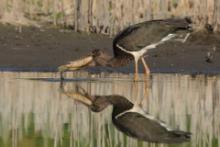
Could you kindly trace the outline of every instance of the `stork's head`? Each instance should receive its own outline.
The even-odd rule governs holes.
[[[104,50],[98,49],[93,49],[91,52],[91,56],[92,54],[94,64],[92,65],[89,66],[106,66],[108,62],[112,57],[106,52]]]
[[[111,58],[112,57],[108,55],[104,50],[98,49],[93,49],[89,54],[85,56],[80,58],[80,59],[72,61],[64,65],[59,66],[58,70],[61,72],[68,70],[76,70],[80,69],[84,67],[101,66],[106,66],[108,62]]]

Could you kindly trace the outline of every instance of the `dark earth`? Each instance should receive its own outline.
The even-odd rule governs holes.
[[[45,28],[23,27],[22,31],[18,31],[14,26],[6,25],[0,25],[0,69],[10,71],[57,71],[57,67],[68,62],[69,61],[77,59],[89,53],[93,49],[103,49],[112,54],[112,38],[102,35],[82,33],[77,33],[71,30],[64,30],[56,28]],[[186,43],[174,42],[170,42],[148,52],[145,58],[152,72],[175,73],[204,74],[220,74],[220,35],[206,32],[194,32],[189,38]],[[105,68],[97,67],[99,68],[86,69],[91,71],[122,72],[128,73],[129,72],[133,72],[133,61],[128,66],[116,69]],[[144,72],[142,66],[140,63],[140,72]]]

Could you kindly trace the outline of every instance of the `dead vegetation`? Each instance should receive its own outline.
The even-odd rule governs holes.
[[[220,30],[220,0],[0,0],[0,18],[1,22],[9,23],[17,25],[28,25],[51,24],[74,28],[77,31],[83,31],[100,33],[105,34],[114,34],[126,26],[132,24],[146,20],[157,19],[172,17],[183,17],[188,16],[192,18],[195,25],[194,26],[197,30],[203,29],[206,24],[209,24],[216,33]]]

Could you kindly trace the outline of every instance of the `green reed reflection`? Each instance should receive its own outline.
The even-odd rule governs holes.
[[[142,102],[143,107],[151,114],[164,121],[172,127],[187,130],[193,133],[191,142],[179,145],[151,144],[145,142],[141,142],[126,136],[115,129],[111,121],[111,107],[107,108],[104,112],[97,114],[91,112],[84,106],[61,94],[59,90],[59,75],[52,73],[22,73],[0,72],[0,146],[3,147],[91,147],[144,147],[173,147],[177,146],[186,147],[190,146],[207,147],[215,147],[219,146],[220,134],[219,130],[220,128],[220,77],[208,77],[200,76],[193,78],[187,75],[174,75],[162,74],[154,75],[150,81],[148,92],[148,97],[146,97],[144,91],[145,87],[144,82],[138,82],[139,88],[137,91],[130,80],[125,80],[130,77],[126,75],[119,75],[120,79],[115,75],[111,74],[107,75],[100,75],[106,77],[98,81],[68,81],[66,84],[67,88],[73,89],[77,83],[91,94],[120,94],[130,99],[135,103],[135,99],[144,98]],[[75,75],[68,75],[67,78],[76,77],[88,77],[87,73],[75,73]],[[22,78],[36,78],[36,80],[28,80]],[[93,75],[94,78],[101,76]]]

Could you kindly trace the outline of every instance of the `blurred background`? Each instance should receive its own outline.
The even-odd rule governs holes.
[[[0,147],[131,147],[208,147],[218,147],[220,143],[220,42],[219,38],[220,24],[220,0],[0,0]],[[153,74],[149,79],[136,82],[138,89],[133,82],[133,63],[120,69],[110,70],[104,68],[65,73],[65,83],[67,90],[75,90],[78,85],[92,95],[121,95],[134,102],[138,99],[143,99],[141,104],[145,110],[157,118],[162,120],[173,128],[192,132],[192,138],[190,142],[179,145],[155,144],[144,142],[128,137],[119,131],[113,126],[111,118],[111,107],[98,114],[92,113],[89,109],[64,95],[60,89],[60,75],[57,71],[57,67],[70,61],[87,55],[91,49],[98,48],[103,49],[112,54],[112,37],[121,30],[130,25],[147,20],[172,18],[173,17],[181,18],[188,17],[192,19],[195,31],[186,43],[170,43],[149,52],[146,60]],[[144,80],[143,71],[140,67],[140,77]],[[209,29],[201,33],[197,31]],[[208,33],[213,31],[217,33]]]
[[[220,0],[0,0],[0,21],[4,23],[9,23],[17,25],[27,25],[40,26],[50,24],[58,26],[67,27],[75,30],[76,31],[82,31],[99,33],[111,35],[115,34],[126,26],[146,20],[167,18],[172,17],[185,17],[187,16],[193,18],[194,26],[197,30],[202,29],[205,24],[210,24],[216,32],[220,30]]]

